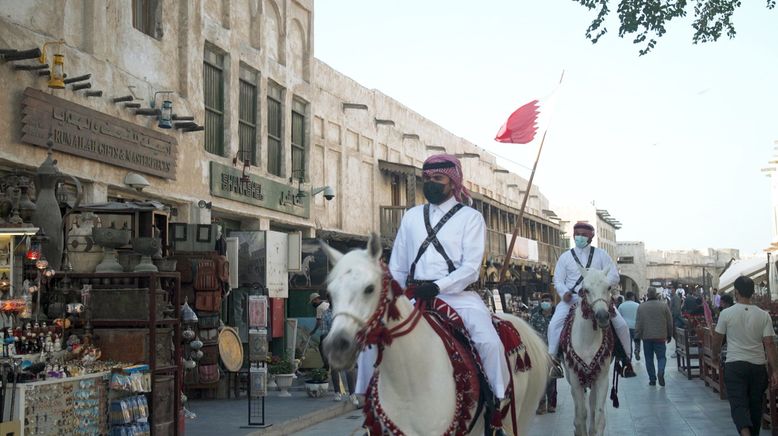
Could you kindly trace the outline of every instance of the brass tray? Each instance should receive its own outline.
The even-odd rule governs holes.
[[[219,333],[218,341],[219,353],[222,361],[226,369],[230,372],[238,372],[241,368],[243,364],[243,347],[237,331],[230,327],[223,327]]]

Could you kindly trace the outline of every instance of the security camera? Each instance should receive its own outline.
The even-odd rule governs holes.
[[[335,190],[329,186],[326,186],[323,192],[323,195],[325,199],[329,201],[333,199],[335,196]]]

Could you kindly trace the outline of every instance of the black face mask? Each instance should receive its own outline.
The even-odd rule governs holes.
[[[430,203],[435,204],[439,204],[446,200],[446,195],[444,192],[446,185],[430,181],[426,181],[423,185],[423,193],[425,197]]]
[[[318,307],[320,303],[312,302],[311,305],[313,308],[317,308]]]

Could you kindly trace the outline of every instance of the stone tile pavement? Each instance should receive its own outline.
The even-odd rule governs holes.
[[[634,362],[638,377],[620,380],[620,409],[614,409],[608,402],[606,436],[642,435],[651,436],[727,436],[737,434],[730,417],[728,402],[722,400],[698,378],[687,380],[677,369],[675,360],[669,357],[674,344],[668,345],[668,361],[665,387],[649,386],[643,361]],[[536,416],[529,436],[570,436],[573,432],[573,407],[569,387],[565,380],[558,380],[558,408],[556,413]],[[296,434],[310,436],[348,435],[358,429],[362,419],[361,414],[354,411],[308,428]],[[763,430],[760,435],[770,435],[771,431]]]

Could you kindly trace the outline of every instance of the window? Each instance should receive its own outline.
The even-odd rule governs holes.
[[[282,104],[283,88],[269,81],[267,102],[268,106],[267,120],[268,126],[268,173],[278,176],[283,176],[282,169],[283,154],[282,153],[282,113]]]
[[[400,176],[393,174],[391,177],[391,206],[400,206]]]
[[[132,22],[134,28],[154,38],[159,38],[163,35],[159,27],[161,20],[159,19],[160,3],[158,0],[132,0]]]
[[[257,73],[241,66],[240,72],[239,87],[239,156],[242,161],[248,161],[253,165],[257,165],[257,148],[256,150],[257,138]]]
[[[305,168],[306,126],[306,117],[305,113],[307,104],[303,101],[298,99],[294,99],[292,107],[292,121],[291,144],[292,170],[292,175],[303,181],[305,177]]]
[[[211,153],[223,156],[224,152],[224,73],[223,69],[224,61],[224,56],[214,51],[213,49],[206,47],[204,55],[204,69],[203,73],[204,85],[205,127],[205,150]]]

